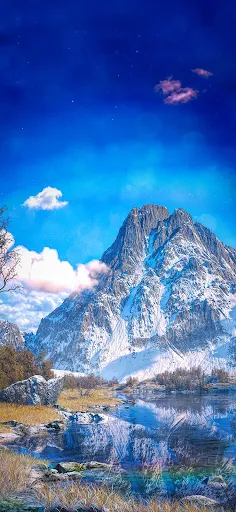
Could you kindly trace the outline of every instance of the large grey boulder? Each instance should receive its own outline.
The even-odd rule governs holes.
[[[61,392],[63,385],[63,378],[52,379],[47,381],[41,376],[36,375],[28,379],[14,383],[0,392],[0,401],[5,402],[15,403],[25,405],[55,405]]]

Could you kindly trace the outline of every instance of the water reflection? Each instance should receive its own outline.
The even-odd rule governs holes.
[[[105,422],[86,424],[81,425],[75,420],[70,422],[66,431],[22,439],[14,448],[29,453],[39,458],[47,458],[52,462],[73,460],[80,461],[87,461],[96,460],[102,462],[108,462],[125,469],[133,488],[138,488],[140,493],[148,492],[161,486],[162,490],[168,487],[169,492],[173,487],[173,481],[177,479],[182,471],[182,477],[190,474],[192,479],[212,474],[216,470],[222,474],[234,470],[236,453],[235,443],[236,435],[236,420],[235,403],[232,397],[219,397],[171,396],[148,402],[139,400],[128,408],[125,404],[113,411]]]

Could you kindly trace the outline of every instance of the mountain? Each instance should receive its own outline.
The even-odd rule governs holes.
[[[56,369],[100,373],[109,379],[115,376],[123,379],[131,374],[141,378],[151,377],[158,372],[182,366],[188,367],[200,364],[206,368],[229,365],[230,351],[235,342],[236,330],[236,250],[221,243],[209,229],[194,221],[190,215],[182,209],[177,209],[171,215],[164,206],[145,205],[141,208],[134,208],[124,222],[113,245],[101,257],[111,271],[103,276],[98,286],[92,290],[72,294],[54,311],[41,321],[35,340],[38,350],[46,350]]]
[[[9,322],[10,321],[4,320],[0,320],[0,346],[2,345],[6,345],[16,349],[20,349],[24,348],[24,340],[17,325]]]
[[[35,334],[32,332],[22,332],[22,336],[24,340],[24,345],[26,350],[27,349],[33,352],[34,350]]]

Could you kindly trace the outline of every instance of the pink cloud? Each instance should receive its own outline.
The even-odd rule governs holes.
[[[207,70],[200,68],[195,68],[197,69],[193,69],[192,72],[196,74],[205,78],[210,78],[208,77],[213,76],[213,73]]]
[[[192,88],[186,87],[182,87],[180,80],[174,80],[170,77],[165,80],[159,81],[161,82],[154,87],[155,92],[162,92],[163,95],[167,96],[164,101],[167,104],[173,104],[186,103],[197,97],[198,91]]]
[[[168,79],[160,81],[161,82],[154,87],[155,92],[159,92],[161,90],[164,95],[166,95],[174,91],[179,91],[181,88],[181,82],[178,80],[172,80],[172,79],[170,76]]]
[[[181,88],[178,92],[173,92],[168,96],[165,98],[164,102],[167,104],[172,104],[187,103],[193,99],[197,97],[198,91],[188,87],[184,88]]]

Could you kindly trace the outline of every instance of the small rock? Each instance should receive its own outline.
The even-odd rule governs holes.
[[[55,470],[59,473],[80,472],[85,470],[86,469],[86,465],[75,462],[61,462],[56,465]]]
[[[48,468],[44,473],[43,477],[44,477],[45,480],[51,482],[58,481],[58,480],[62,481],[67,479],[67,475],[65,474],[60,474],[56,469],[52,469]]]
[[[2,423],[5,425],[12,427],[18,427],[16,426],[21,425],[23,424],[14,420],[9,420],[9,421]]]
[[[70,471],[70,472],[63,474],[63,475],[67,476],[69,480],[77,480],[82,478],[82,471],[78,472],[79,471]]]
[[[10,449],[4,445],[1,445],[0,443],[0,451],[7,451]]]
[[[92,461],[87,463],[86,464],[86,469],[101,469],[110,470],[114,469],[114,466],[111,464],[94,461]]]
[[[216,501],[205,496],[199,495],[194,495],[183,498],[181,500],[183,504],[189,504],[196,507],[201,507],[206,509],[208,508],[215,511],[219,512],[223,511],[223,507],[217,502]]]
[[[0,434],[0,439],[5,442],[10,442],[14,441],[20,437],[19,435],[13,432],[8,432]]]
[[[213,476],[213,477],[209,479],[208,484],[207,482],[208,487],[211,487],[217,489],[227,488],[227,485],[223,477],[221,476]]]
[[[54,421],[53,421],[45,425],[46,428],[49,429],[59,430],[63,430],[65,429],[65,425],[63,421],[60,421],[56,420]]]

